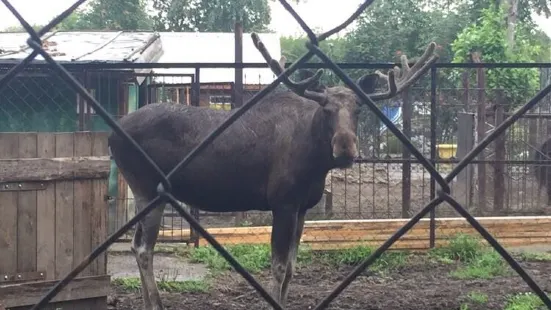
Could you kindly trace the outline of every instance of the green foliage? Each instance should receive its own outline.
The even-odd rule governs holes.
[[[249,32],[255,31],[260,32],[268,30],[268,26],[271,21],[271,13],[268,0],[239,0],[235,1],[219,0],[152,0],[153,8],[158,12],[154,19],[154,28],[158,31],[179,31],[222,32],[229,32],[233,31],[236,20],[242,21],[244,31]]]
[[[157,281],[157,285],[160,291],[175,293],[200,293],[209,291],[210,285],[206,281],[198,280],[176,281],[162,280]],[[138,292],[141,288],[141,283],[139,278],[135,277],[131,277],[129,278],[118,278],[113,280],[112,283],[115,286],[119,287],[123,290],[129,292]]]
[[[527,62],[536,61],[541,54],[543,49],[541,45],[532,35],[526,25],[518,24],[515,39],[514,48],[510,48],[506,41],[506,25],[504,9],[487,8],[482,10],[482,15],[478,22],[465,28],[452,44],[454,55],[453,62],[460,63],[469,61],[471,52],[476,51],[481,52],[483,62]],[[514,105],[522,104],[529,98],[533,96],[539,87],[539,70],[535,68],[523,69],[525,68],[503,69],[486,69],[486,88],[492,90],[503,89],[507,100]],[[494,99],[497,94],[488,91],[487,96]],[[474,79],[475,72],[471,69]]]
[[[458,234],[449,241],[448,245],[438,248],[433,249],[429,252],[429,256],[441,262],[446,263],[460,262],[461,264],[456,270],[452,271],[450,275],[455,278],[462,279],[488,279],[493,277],[507,274],[508,270],[505,262],[502,258],[496,251],[482,243],[480,238],[476,238],[465,234]]]
[[[488,302],[488,295],[484,293],[475,291],[471,291],[467,296],[469,300],[475,303],[480,304],[484,304]]]
[[[314,252],[306,245],[300,245],[297,257],[297,264],[308,264],[314,261],[338,267],[344,265],[357,265],[367,258],[373,251],[372,247],[360,246],[338,250],[318,252]],[[247,270],[253,273],[257,273],[270,267],[271,263],[271,247],[268,245],[241,244],[237,245],[226,246],[227,251]],[[206,246],[192,249],[187,255],[191,263],[205,263],[212,272],[217,272],[231,270],[231,266],[215,249],[210,246]],[[376,271],[383,271],[397,268],[406,264],[410,255],[405,252],[393,251],[385,253],[377,259],[370,269]]]
[[[545,252],[534,252],[536,253],[530,252],[523,252],[519,253],[519,255],[522,260],[529,261],[547,262],[551,261],[551,253]]]
[[[470,262],[474,260],[485,248],[480,239],[471,236],[466,234],[458,234],[450,239],[448,244],[446,246],[435,248],[430,250],[429,255],[433,257],[442,258],[446,261],[451,261]]]
[[[351,266],[358,265],[371,255],[374,251],[373,247],[361,246],[358,246],[350,248],[319,253],[315,254],[323,262],[336,266],[349,265]],[[394,269],[405,265],[408,261],[410,254],[402,251],[392,251],[384,253],[368,268],[373,271],[384,271]]]
[[[152,30],[152,20],[146,12],[146,0],[92,0],[90,4],[89,10],[78,10],[73,13],[58,25],[57,29],[63,31],[86,30]]]
[[[461,13],[428,7],[430,2],[408,0],[406,1],[376,1],[357,21],[357,27],[347,36],[348,48],[345,56],[346,60],[358,62],[362,61],[377,62],[399,61],[400,55],[405,54],[411,57],[419,55],[424,51],[429,42],[433,41],[438,44],[438,53],[442,62],[448,62],[451,58],[451,51],[448,47],[455,37],[456,33],[469,23],[468,19],[464,17]]]
[[[494,277],[508,274],[509,270],[504,260],[498,253],[493,250],[486,250],[463,266],[454,271],[452,271],[450,275],[455,278],[462,279],[490,279]]]
[[[305,45],[308,40],[306,36],[295,37],[287,36],[282,36],[280,40],[282,55],[286,57],[288,63],[291,63],[295,61],[307,51],[306,45]],[[320,49],[324,51],[334,62],[343,62],[347,47],[345,38],[336,38],[334,39],[330,39],[320,42]],[[335,76],[331,70],[326,69],[320,80],[324,85],[333,86],[340,83],[340,79],[336,76]],[[312,57],[309,62],[318,63],[322,62],[318,57]],[[298,79],[295,75],[299,73],[294,73],[293,78]]]
[[[525,293],[520,293],[509,297],[506,305],[504,310],[533,310],[544,309],[544,305],[540,298],[536,295],[530,292]]]
[[[228,251],[244,268],[250,272],[256,273],[270,266],[271,256],[270,246],[266,245],[257,245],[240,244],[225,247]],[[217,271],[230,270],[231,268],[230,264],[211,246],[206,246],[193,249],[190,253],[190,261],[193,262],[206,264],[211,271]]]

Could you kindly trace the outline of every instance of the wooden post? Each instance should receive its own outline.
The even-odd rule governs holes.
[[[504,164],[505,156],[505,134],[501,134],[496,139],[494,143],[495,147],[494,179],[494,197],[493,216],[500,216],[503,210],[504,204],[504,193],[506,193],[504,176],[505,168]],[[495,127],[499,126],[504,121],[504,97],[503,90],[497,90],[497,102],[495,114]]]
[[[486,120],[485,116],[486,112],[485,95],[485,73],[484,68],[477,68],[477,86],[478,90],[477,103],[478,103],[477,110],[477,143],[484,139],[486,128]],[[486,209],[485,203],[486,201],[486,163],[479,163],[477,168],[478,176],[478,195],[477,208],[479,212],[483,213]],[[473,52],[471,55],[473,63],[481,63],[481,52]],[[485,155],[483,150],[478,156],[479,161],[485,160]]]
[[[233,85],[233,94],[234,98],[233,103],[233,108],[237,108],[243,106],[243,68],[239,68],[235,67],[235,82]],[[243,27],[241,21],[236,21],[235,26],[234,32],[235,44],[235,61],[236,65],[243,63]],[[237,225],[243,221],[246,217],[246,214],[243,212],[237,212],[235,220]]]
[[[460,161],[474,146],[474,113],[458,113],[458,138],[457,157]],[[467,165],[458,175],[454,187],[454,192],[462,194],[455,195],[460,203],[467,208],[471,206],[473,198],[473,183],[474,169],[473,165]],[[459,190],[459,188],[463,189],[465,190]]]
[[[469,111],[469,86],[470,88],[469,81],[469,73],[470,71],[467,67],[462,74],[462,79],[463,93],[462,102],[465,109],[465,113]]]
[[[402,156],[404,160],[402,167],[402,218],[410,218],[411,196],[411,153],[407,147],[403,146],[402,149]],[[409,94],[409,89],[406,89],[402,95],[402,103],[403,113],[402,117],[403,125],[403,133],[408,139],[411,138],[411,129],[412,109],[411,102]]]
[[[239,65],[243,63],[243,28],[241,22],[237,21],[235,24],[234,34],[235,42],[235,64]],[[243,68],[239,67],[240,68],[236,67],[234,72],[235,72],[234,97],[234,108],[243,106]]]

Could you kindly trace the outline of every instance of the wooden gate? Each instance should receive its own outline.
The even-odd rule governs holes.
[[[105,199],[110,165],[107,148],[107,132],[76,132],[72,133],[0,133],[0,309],[26,309],[33,305],[59,280],[80,263],[93,249],[107,238],[107,203]],[[52,300],[48,309],[107,309],[106,301],[110,282],[106,266],[106,253],[103,253]]]

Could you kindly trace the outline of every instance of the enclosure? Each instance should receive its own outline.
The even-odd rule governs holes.
[[[302,241],[316,250],[338,249],[380,245],[436,194],[436,182],[383,125],[373,127],[374,116],[365,110],[361,115],[359,132],[361,155],[351,169],[331,171],[327,179],[324,197],[317,207],[310,212]],[[503,138],[492,144],[480,159],[476,159],[452,184],[452,191],[498,240],[507,246],[548,244],[547,229],[551,224],[547,217],[529,217],[536,215],[549,215],[545,211],[546,199],[539,192],[532,173],[533,155],[548,135],[547,119],[550,115],[550,97],[546,96],[539,104],[507,131]],[[489,88],[475,77],[464,78],[471,72],[478,72],[478,79],[490,70],[513,70],[506,68],[474,68],[468,65],[458,65],[453,69],[437,63],[435,73],[424,78],[397,100],[382,103],[380,107],[386,114],[436,166],[439,171],[448,173],[467,152],[516,108],[506,100],[505,90]],[[30,138],[31,150],[8,154],[17,157],[77,156],[108,155],[100,146],[106,144],[107,133],[102,130],[108,127],[91,108],[79,109],[86,104],[73,92],[61,91],[50,101],[40,100],[52,96],[49,90],[64,83],[55,72],[45,69],[43,65],[35,65],[33,72],[41,72],[40,78],[48,83],[49,87],[39,87],[40,83],[31,83],[33,96],[28,97],[29,83],[21,84],[21,80],[13,80],[1,95],[8,99],[1,112],[7,120],[26,120],[28,126],[18,127],[12,135],[22,147]],[[115,117],[119,117],[160,98],[179,104],[204,105],[205,99],[214,110],[221,108],[218,99],[239,90],[235,85],[216,87],[203,84],[197,79],[184,91],[185,101],[176,95],[179,85],[162,83],[162,79],[171,79],[166,75],[155,76],[155,70],[145,77],[143,84],[127,84],[145,75],[132,73],[135,65],[126,67],[97,64],[66,64],[74,72],[85,72],[99,80],[119,82],[90,83],[88,87],[101,103],[104,97]],[[223,244],[269,244],[271,219],[269,213],[212,214],[191,209],[192,213]],[[396,249],[419,250],[443,245],[457,233],[476,233],[466,221],[457,219],[457,213],[448,207],[440,206],[435,213],[435,221],[426,218],[392,247]],[[132,195],[113,163],[103,158],[101,170],[103,203],[109,211],[105,219],[109,232],[114,232],[127,222],[135,213]],[[172,208],[167,207],[159,242],[188,242],[201,246],[207,245]],[[353,75],[365,71],[388,67],[388,64],[339,64]],[[60,116],[74,134],[54,133],[45,124]],[[542,86],[549,82],[549,67],[520,65],[536,72]],[[36,153],[42,148],[53,146],[40,139],[55,141],[54,148],[68,148],[69,153]],[[84,250],[74,249],[74,263],[96,245],[99,239]],[[29,203],[19,197],[23,209],[41,210],[35,205],[41,199]],[[244,87],[245,98],[251,98],[259,88]],[[82,197],[76,184],[72,198],[76,204]],[[192,67],[200,74],[202,64],[173,64]],[[71,211],[76,222],[80,208],[76,206]],[[131,234],[118,238],[120,242],[129,241]],[[34,267],[31,272],[42,272],[42,268]],[[31,220],[42,217],[32,212]],[[28,91],[16,91],[22,84]],[[321,64],[307,64],[306,67],[319,67]],[[121,89],[115,85],[131,85]],[[92,139],[98,146],[89,146]],[[38,190],[33,196],[41,197]],[[22,111],[19,106],[30,107]],[[246,64],[253,67],[263,64]],[[237,105],[231,100],[228,106]]]

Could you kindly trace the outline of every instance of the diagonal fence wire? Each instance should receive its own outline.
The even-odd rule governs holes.
[[[114,131],[128,141],[139,152],[161,177],[161,182],[157,188],[158,196],[148,203],[147,207],[137,214],[86,257],[82,262],[52,288],[32,309],[39,309],[44,306],[88,265],[119,237],[127,231],[160,203],[169,202],[179,214],[183,217],[252,285],[274,309],[283,309],[250,274],[176,201],[170,192],[171,188],[170,177],[185,166],[239,117],[256,104],[265,96],[282,82],[288,81],[287,77],[299,67],[315,55],[328,65],[368,106],[412,153],[436,180],[442,189],[436,198],[428,204],[405,225],[401,228],[361,264],[323,300],[314,309],[324,309],[364,270],[395,242],[417,223],[420,219],[442,202],[447,201],[490,243],[551,310],[551,301],[533,280],[484,228],[450,195],[449,182],[491,142],[539,101],[542,97],[551,92],[551,85],[545,88],[498,127],[485,139],[478,144],[458,165],[453,171],[444,178],[397,127],[381,112],[369,97],[326,55],[318,48],[318,44],[333,34],[345,28],[371,4],[374,0],[366,0],[352,16],[340,25],[317,37],[308,26],[285,0],[279,1],[297,21],[307,34],[310,40],[307,44],[308,50],[303,56],[280,74],[273,82],[252,98],[240,109],[214,130],[171,171],[166,176],[136,142],[124,131],[101,105],[58,63],[43,49],[39,38],[64,19],[86,0],[79,0],[37,33],[7,0],[1,0],[4,4],[16,17],[29,34],[28,44],[34,51],[8,72],[0,81],[0,89],[39,55],[55,70],[80,94],[95,107],[97,112]]]

